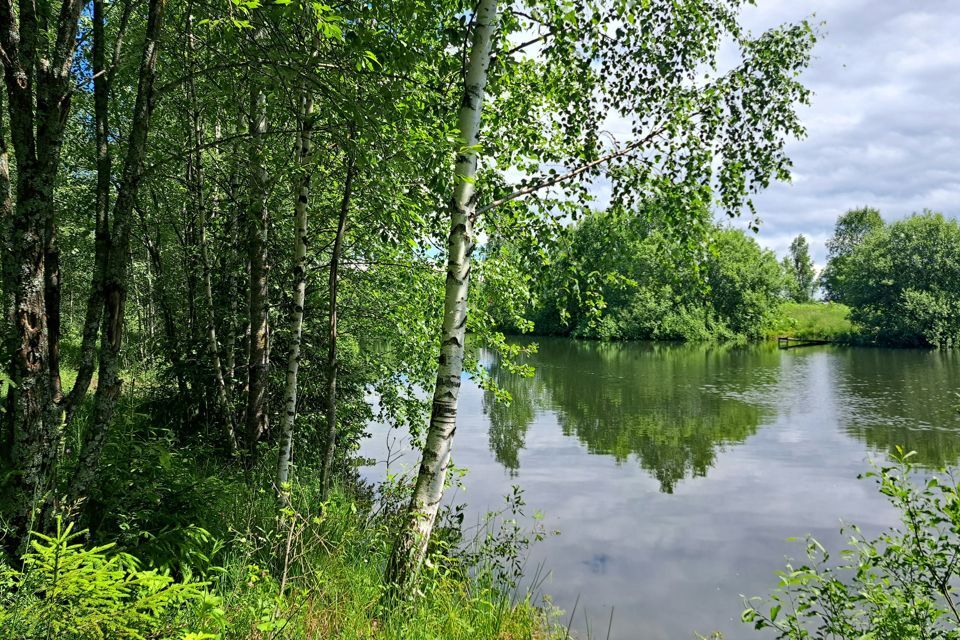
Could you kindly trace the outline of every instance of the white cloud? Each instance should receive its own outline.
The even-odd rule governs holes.
[[[813,64],[804,79],[815,92],[812,106],[801,113],[809,136],[788,146],[796,167],[793,184],[774,186],[755,200],[763,221],[758,240],[782,255],[793,236],[803,232],[811,241],[817,263],[824,261],[824,241],[830,236],[836,216],[852,207],[870,205],[880,208],[886,220],[897,219],[929,207],[955,218],[960,212],[960,67],[960,12],[954,0],[916,0],[908,3],[895,0],[817,0],[803,3],[789,0],[762,0],[744,13],[744,23],[756,33],[781,22],[801,19],[815,14],[814,21],[825,20],[825,37],[818,43]]]

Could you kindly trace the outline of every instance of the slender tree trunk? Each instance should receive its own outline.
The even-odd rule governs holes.
[[[337,435],[337,379],[339,366],[337,349],[338,343],[338,273],[347,226],[355,168],[352,151],[348,151],[348,155],[343,197],[341,203],[336,233],[331,255],[328,280],[328,350],[326,366],[327,380],[326,414],[327,430],[324,446],[323,465],[321,472],[321,491],[323,500],[327,498],[332,474]]]
[[[47,227],[44,234],[44,300],[46,308],[48,339],[48,370],[50,389],[50,419],[54,422],[61,422],[62,382],[60,368],[61,299],[60,256],[54,215],[48,215],[46,221]]]
[[[192,195],[194,212],[198,221],[198,240],[203,281],[206,316],[207,347],[213,372],[215,393],[216,419],[221,430],[225,444],[231,456],[235,453],[237,447],[233,417],[227,394],[216,328],[215,309],[209,251],[206,231],[207,227],[206,210],[203,195],[203,172],[201,146],[203,141],[203,132],[201,116],[192,74],[187,86],[191,110],[192,134],[191,145],[195,148],[188,160],[188,172],[187,181]],[[195,45],[193,30],[193,16],[188,14],[188,52],[189,66],[193,74]],[[211,212],[216,215],[216,204]]]
[[[268,234],[269,216],[266,193],[268,177],[263,155],[263,142],[267,129],[266,95],[258,86],[252,91],[250,110],[250,131],[252,140],[250,163],[250,208],[247,221],[248,256],[250,265],[248,314],[250,329],[247,362],[247,395],[245,425],[249,465],[255,463],[257,444],[267,427],[266,394],[268,379],[268,335],[269,331],[268,302]]]
[[[150,0],[146,33],[139,75],[137,94],[122,179],[112,216],[111,245],[104,280],[105,315],[99,362],[99,382],[95,396],[94,419],[93,426],[81,450],[78,466],[70,484],[69,494],[74,498],[85,496],[94,478],[122,385],[120,377],[120,358],[124,327],[124,312],[129,282],[130,240],[133,214],[142,177],[147,148],[150,119],[154,102],[153,91],[165,0]]]
[[[457,151],[455,192],[449,206],[451,226],[448,242],[447,270],[440,352],[431,417],[414,492],[408,509],[406,525],[395,543],[386,571],[386,579],[395,589],[411,582],[419,570],[426,552],[443,493],[456,424],[457,406],[463,368],[471,253],[473,248],[472,219],[476,206],[475,180],[477,172],[476,147],[479,141],[480,119],[492,48],[492,42],[497,23],[497,0],[478,0],[475,27],[458,121],[461,148]]]
[[[231,259],[232,252],[224,252],[220,262],[220,267],[224,276],[223,286],[227,300],[226,309],[226,316],[223,321],[225,335],[224,344],[224,355],[225,381],[231,391],[235,391],[236,376],[235,371],[236,367],[238,299],[241,293],[235,271],[238,266],[237,261]],[[231,172],[228,188],[228,199],[233,215],[229,215],[226,221],[226,227],[225,234],[230,247],[237,247],[239,238],[237,221],[240,215],[240,211],[237,205],[239,201],[239,174],[235,167]]]
[[[215,321],[214,301],[212,285],[211,269],[204,223],[201,218],[200,238],[201,252],[207,311],[207,325],[208,345],[214,377],[217,409],[217,416],[228,450],[231,455],[235,453],[237,447],[233,417],[229,402],[220,354],[219,342],[217,336]]]
[[[2,253],[0,257],[0,275],[2,283],[2,312],[4,319],[2,339],[3,376],[7,375],[6,367],[13,362],[16,345],[15,285],[16,267],[13,260],[14,250],[12,239],[13,211],[7,142],[7,134],[3,112],[3,92],[0,92],[0,238]],[[12,405],[7,405],[15,400],[14,390],[11,386],[3,400],[6,409],[0,417],[2,424],[2,451],[0,451],[0,461],[10,464],[14,440],[14,429]]]
[[[313,169],[311,165],[312,156],[313,99],[309,91],[305,91],[303,111],[303,121],[299,137],[298,156],[301,172],[298,197],[295,207],[294,278],[294,300],[291,321],[291,345],[287,365],[284,398],[284,410],[280,432],[280,449],[277,473],[277,489],[282,492],[282,485],[288,481],[292,458],[298,389],[298,382],[307,275],[306,249],[307,245],[307,219]]]
[[[94,98],[96,165],[97,172],[95,198],[95,238],[94,262],[82,333],[80,360],[76,380],[64,403],[65,421],[69,425],[77,407],[89,388],[95,367],[96,344],[99,333],[103,308],[103,278],[110,244],[108,215],[110,202],[110,186],[112,163],[109,144],[109,95],[110,87],[105,58],[104,0],[93,0],[93,13],[92,70],[94,74]]]
[[[217,412],[217,418],[228,450],[231,455],[235,453],[237,447],[233,417],[228,398],[223,368],[220,356],[220,347],[217,335],[212,279],[203,208],[201,206],[200,215],[200,235],[199,239],[204,282],[204,288],[207,316],[207,326],[208,346],[214,377]]]
[[[224,252],[221,258],[220,267],[224,275],[224,287],[227,303],[227,314],[223,324],[226,333],[224,351],[226,381],[231,392],[236,394],[238,390],[237,362],[238,344],[238,319],[240,308],[238,303],[244,291],[244,281],[236,275],[237,271],[244,266],[244,260],[236,258],[236,252]],[[242,146],[238,142],[231,146],[233,160],[231,164],[227,195],[231,214],[226,219],[226,233],[227,241],[231,247],[239,246],[241,235],[239,222],[245,218],[240,182],[241,176],[239,160],[242,156]],[[237,134],[243,130],[244,124],[241,116],[236,129]],[[241,341],[241,347],[245,346]]]

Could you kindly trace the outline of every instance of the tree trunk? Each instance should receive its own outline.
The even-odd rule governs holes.
[[[224,358],[225,380],[230,392],[236,392],[237,380],[236,371],[238,327],[238,301],[243,291],[241,281],[235,273],[244,263],[235,259],[235,254],[231,252],[223,252],[220,261],[220,269],[223,276],[223,290],[226,302],[226,314],[221,325],[224,329]],[[230,247],[237,247],[240,238],[238,221],[243,219],[243,209],[240,194],[240,172],[236,162],[232,160],[227,189],[227,198],[231,214],[227,216],[225,234]],[[232,147],[232,155],[234,159],[241,158],[240,145],[235,143]],[[242,131],[242,121],[237,128],[237,132]]]
[[[491,57],[492,43],[497,21],[497,0],[478,0],[476,22],[458,121],[461,148],[457,150],[455,191],[449,206],[451,221],[449,238],[441,344],[431,417],[414,492],[408,509],[406,525],[395,543],[386,571],[386,580],[395,590],[414,579],[423,561],[442,497],[456,424],[457,406],[463,368],[468,289],[470,273],[470,256],[473,248],[472,219],[476,206],[475,180],[477,172],[477,153],[482,105]]]
[[[307,90],[304,97],[303,122],[299,137],[298,154],[301,171],[298,199],[295,206],[294,285],[294,297],[291,321],[291,344],[287,367],[284,397],[284,411],[280,433],[280,449],[277,472],[277,488],[279,492],[288,480],[292,457],[298,388],[298,380],[307,276],[306,248],[307,244],[307,217],[312,175],[312,154],[313,98]]]
[[[340,209],[337,229],[330,260],[328,283],[328,350],[326,366],[327,380],[326,414],[327,424],[327,432],[324,445],[323,464],[321,471],[321,491],[322,499],[326,499],[328,495],[333,465],[337,434],[337,378],[339,365],[337,349],[338,343],[338,304],[337,300],[338,272],[347,225],[355,168],[352,150],[348,150],[348,155],[343,197]]]
[[[241,292],[235,271],[242,264],[230,258],[230,252],[224,252],[220,262],[220,267],[224,276],[223,287],[227,300],[225,316],[223,320],[224,334],[224,359],[225,381],[231,391],[235,391],[236,379],[237,326],[238,302]],[[225,234],[230,247],[236,247],[239,239],[237,220],[237,215],[229,215],[227,220]],[[237,175],[235,171],[230,178],[231,194],[231,208],[234,208],[234,198],[238,191],[234,188]]]
[[[16,346],[15,284],[16,268],[13,260],[14,254],[14,246],[12,240],[13,211],[6,129],[3,114],[3,92],[0,92],[0,238],[2,253],[0,257],[0,278],[2,278],[2,312],[4,319],[2,339],[3,376],[7,376],[6,366],[13,362]],[[14,438],[12,405],[5,405],[5,410],[0,417],[2,424],[2,451],[0,451],[0,460],[8,465],[11,461]],[[6,397],[0,400],[5,403],[15,401],[14,388],[9,388]]]
[[[93,375],[95,364],[96,344],[100,329],[103,307],[103,278],[110,244],[108,215],[110,200],[110,185],[112,165],[109,143],[109,94],[110,88],[105,55],[104,0],[93,0],[93,13],[92,70],[94,74],[94,98],[96,165],[97,172],[95,198],[95,237],[94,264],[83,327],[77,378],[64,404],[65,422],[69,424],[77,407],[89,388]]]
[[[202,205],[200,211],[200,235],[199,239],[204,282],[204,290],[207,314],[207,326],[208,346],[214,378],[217,410],[217,416],[225,443],[231,456],[235,453],[237,446],[232,414],[227,393],[223,367],[220,356],[220,345],[217,337],[215,311],[209,253],[207,244],[206,227]]]
[[[191,77],[187,85],[190,103],[192,128],[191,144],[194,148],[188,159],[188,169],[187,182],[192,196],[194,211],[198,221],[198,240],[205,298],[207,345],[214,377],[216,416],[227,450],[232,457],[237,447],[233,417],[227,394],[216,328],[215,309],[210,261],[206,230],[206,209],[203,197],[203,172],[201,146],[203,141],[203,131],[201,117],[193,78],[195,45],[193,31],[193,15],[187,15],[188,29],[187,33],[189,66],[191,71]],[[216,213],[215,204],[211,212]]]
[[[16,10],[13,2],[0,2],[0,47],[3,51],[11,139],[17,164],[16,211],[12,228],[13,299],[16,340],[11,366],[12,387],[7,409],[11,416],[11,467],[16,470],[13,525],[21,542],[35,521],[35,515],[45,507],[52,490],[62,428],[59,407],[53,400],[59,373],[51,364],[47,314],[47,287],[55,285],[56,258],[46,256],[55,246],[55,214],[53,190],[58,171],[64,126],[69,112],[72,86],[71,72],[77,41],[77,29],[83,0],[62,0],[53,26],[50,13],[39,17],[34,3],[20,3]],[[58,336],[53,336],[55,365]]]
[[[255,462],[257,445],[267,426],[266,395],[269,362],[267,358],[268,342],[268,235],[269,215],[266,195],[268,176],[263,154],[263,142],[267,129],[266,96],[258,86],[251,94],[251,117],[249,125],[252,140],[250,162],[250,208],[248,212],[247,229],[248,254],[250,266],[249,281],[248,315],[250,328],[247,362],[247,395],[245,425],[248,454],[248,462],[251,466]]]
[[[69,495],[75,499],[86,495],[95,475],[121,388],[120,369],[120,356],[124,327],[124,313],[128,284],[130,238],[133,213],[142,179],[147,147],[150,119],[154,103],[153,90],[165,0],[150,0],[146,33],[139,75],[137,94],[123,174],[112,216],[111,245],[104,280],[105,315],[99,362],[99,380],[95,398],[93,426],[82,447],[77,468],[70,484]]]

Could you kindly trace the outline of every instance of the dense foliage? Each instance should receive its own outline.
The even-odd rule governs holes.
[[[879,490],[897,510],[900,516],[900,525],[874,538],[868,537],[853,525],[843,531],[849,535],[851,545],[836,556],[813,538],[807,537],[805,562],[789,565],[780,574],[780,582],[769,603],[761,606],[757,597],[743,613],[743,620],[760,629],[771,629],[779,639],[898,640],[917,638],[944,640],[956,638],[960,630],[960,614],[956,602],[960,585],[957,574],[958,550],[960,546],[960,487],[952,473],[925,477],[910,464],[910,456],[901,450],[892,464],[882,464],[866,476],[876,479]]]
[[[878,210],[870,207],[862,207],[845,212],[837,219],[833,236],[827,241],[828,263],[821,276],[821,285],[828,300],[842,303],[846,297],[843,280],[844,265],[849,255],[863,243],[870,234],[883,227],[883,221]]]
[[[522,496],[516,494],[478,530],[461,531],[457,508],[444,509],[419,587],[422,597],[400,603],[397,614],[386,616],[377,603],[383,592],[382,573],[410,487],[398,479],[375,488],[344,480],[324,501],[321,496],[318,467],[304,463],[299,482],[289,487],[280,506],[270,490],[271,465],[261,464],[250,470],[223,464],[214,448],[179,446],[174,433],[146,419],[156,382],[127,395],[119,410],[121,421],[106,448],[91,529],[82,532],[68,524],[56,525],[50,534],[36,534],[24,554],[0,563],[0,640],[151,638],[185,640],[340,637],[345,638],[526,638],[542,640],[559,636],[549,603],[528,599],[517,583],[527,545],[543,534],[509,525],[523,516]]]
[[[753,339],[763,337],[776,315],[785,281],[775,256],[742,231],[707,225],[696,242],[683,242],[662,221],[670,217],[664,202],[649,202],[641,211],[627,214],[614,210],[591,213],[575,224],[560,231],[558,239],[543,250],[539,260],[530,257],[538,255],[517,242],[492,248],[489,271],[514,269],[526,275],[530,304],[492,296],[492,315],[513,330],[604,339],[699,340],[742,338]]]
[[[654,264],[676,270],[670,279],[633,272],[605,290],[576,264],[557,262],[557,283],[582,278],[583,299],[622,296],[624,335],[670,337],[757,333],[768,312],[768,256],[742,237],[712,228],[703,211],[752,212],[751,195],[790,175],[787,141],[805,134],[796,111],[811,95],[800,79],[817,36],[805,20],[753,35],[738,22],[743,0],[618,2],[613,0],[320,2],[301,1],[38,0],[0,4],[0,38],[5,88],[0,106],[0,209],[3,415],[0,427],[0,538],[16,597],[40,617],[18,621],[30,634],[68,633],[42,618],[57,605],[79,635],[160,635],[190,604],[143,613],[139,590],[116,585],[143,579],[148,599],[202,577],[222,598],[229,623],[212,632],[229,638],[284,633],[285,610],[347,602],[352,618],[332,633],[352,638],[381,623],[395,636],[456,637],[483,608],[522,616],[532,611],[504,605],[505,581],[451,569],[433,592],[415,584],[425,559],[434,553],[463,373],[487,377],[466,347],[466,337],[514,356],[470,278],[512,318],[525,308],[524,274],[497,252],[520,251],[517,241],[548,244],[562,222],[589,211],[598,183],[611,186],[611,207],[625,213],[667,194],[647,230],[621,236]],[[328,523],[329,496],[354,484],[352,456],[372,417],[407,427],[423,450],[419,473],[386,518],[365,520],[382,502],[346,501],[364,513],[339,516],[361,542],[339,545],[318,534],[302,576],[336,564],[350,577],[349,597],[304,601],[291,587],[287,570],[292,511],[310,526]],[[65,552],[112,595],[110,602],[51,601],[28,587],[36,540],[55,541],[58,522],[90,536],[84,552],[70,539]],[[604,331],[598,303],[575,311],[579,331]],[[568,247],[575,260],[594,260],[588,245],[601,224]],[[371,599],[418,614],[382,620]],[[103,619],[99,605],[128,610],[135,619]],[[253,594],[230,602],[233,589],[252,583]],[[516,633],[528,637],[539,629],[535,615]],[[305,487],[311,497],[296,509],[290,501]],[[621,137],[607,135],[610,117],[621,122]],[[440,609],[464,609],[434,626]],[[223,552],[222,565],[210,559],[209,544]],[[84,628],[87,603],[99,621]],[[431,561],[427,569],[446,571],[453,563]],[[214,565],[234,582],[213,581]],[[627,228],[644,219],[623,213]],[[317,636],[305,621],[296,633]],[[497,634],[491,622],[476,634]]]
[[[851,319],[865,338],[885,343],[910,346],[954,347],[960,344],[960,224],[935,213],[924,213],[884,226],[872,225],[873,230],[866,234],[853,249],[834,258],[831,263],[832,291],[841,295],[844,302],[851,307]]]

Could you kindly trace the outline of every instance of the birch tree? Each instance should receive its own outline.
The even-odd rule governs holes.
[[[396,543],[387,568],[388,583],[402,584],[409,581],[422,563],[439,508],[450,462],[451,446],[456,427],[457,408],[464,364],[464,352],[467,317],[467,298],[474,238],[471,224],[476,208],[476,184],[481,115],[498,19],[497,0],[480,0],[477,6],[474,30],[458,119],[459,143],[455,173],[455,190],[449,205],[450,229],[447,247],[447,264],[440,353],[430,422],[423,451],[423,456],[407,516],[407,522]]]
[[[79,497],[85,494],[96,472],[122,386],[120,355],[125,327],[125,307],[127,300],[129,281],[130,241],[132,232],[134,208],[143,176],[151,117],[154,104],[154,83],[160,46],[165,0],[150,0],[135,103],[130,135],[127,146],[121,183],[112,213],[111,242],[104,277],[104,322],[99,359],[99,380],[96,394],[92,429],[85,439],[76,471],[70,483],[70,496]]]
[[[471,251],[475,222],[494,235],[498,225],[536,224],[543,217],[574,214],[591,203],[590,186],[600,178],[611,182],[613,202],[626,207],[664,191],[693,202],[711,202],[733,215],[750,206],[749,194],[789,175],[789,161],[784,152],[785,139],[804,134],[794,109],[810,95],[797,78],[807,64],[815,35],[809,24],[786,25],[753,38],[737,24],[739,0],[705,0],[681,5],[664,0],[633,4],[580,0],[502,7],[500,47],[492,49],[498,8],[484,1],[477,5],[458,128],[464,147],[458,152],[448,245],[446,294],[433,408],[404,532],[399,535],[386,571],[387,582],[400,586],[412,580],[423,560],[442,497],[456,421],[458,391],[464,366]],[[689,217],[681,213],[670,221],[682,242],[697,242],[707,228],[694,206]],[[489,110],[495,114],[483,146],[477,148],[484,90],[490,76],[495,79]],[[740,63],[722,72],[718,66],[718,51],[725,38],[731,38],[740,48]],[[622,118],[625,140],[604,134],[605,124],[611,116]],[[508,167],[527,175],[513,185],[504,178]],[[478,169],[479,148],[488,164]],[[533,55],[523,55],[527,47],[537,47]]]

